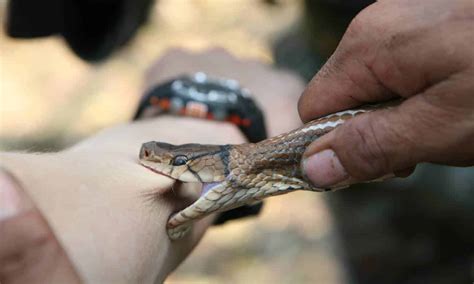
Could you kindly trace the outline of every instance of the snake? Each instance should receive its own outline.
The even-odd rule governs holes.
[[[139,154],[139,163],[154,172],[182,182],[202,183],[202,190],[200,196],[195,202],[170,217],[166,226],[168,236],[172,240],[178,240],[188,233],[194,221],[216,212],[223,212],[247,204],[253,204],[265,198],[288,193],[298,190],[325,192],[347,187],[351,184],[339,184],[325,188],[314,187],[305,176],[302,170],[301,163],[306,147],[311,143],[354,117],[375,111],[391,108],[401,103],[397,100],[376,104],[369,104],[331,114],[311,121],[296,129],[256,143],[230,144],[225,145],[189,144],[175,145],[163,142],[151,141],[142,144]],[[389,178],[385,176],[371,181],[377,181]]]

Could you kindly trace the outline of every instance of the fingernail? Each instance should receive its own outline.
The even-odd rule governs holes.
[[[17,183],[11,175],[4,171],[5,170],[0,169],[0,221],[10,218],[18,214],[22,211],[22,199],[20,195],[19,187]]]
[[[331,149],[327,149],[313,155],[303,160],[303,170],[306,176],[315,187],[326,188],[333,185],[341,183],[348,179],[349,179],[349,175],[341,163],[335,152]]]

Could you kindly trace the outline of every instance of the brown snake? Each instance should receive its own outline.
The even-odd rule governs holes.
[[[142,145],[139,156],[142,165],[156,172],[183,182],[198,182],[204,185],[199,199],[189,206],[172,216],[169,220],[167,226],[169,237],[173,240],[181,238],[189,231],[192,222],[214,212],[221,212],[247,204],[257,202],[267,197],[291,192],[296,190],[327,191],[348,186],[348,184],[339,184],[330,188],[315,188],[307,182],[302,172],[300,164],[303,154],[307,146],[316,139],[332,130],[354,116],[377,110],[384,109],[397,105],[401,101],[393,101],[387,103],[363,106],[358,108],[339,112],[314,120],[297,129],[262,141],[258,143],[250,143],[235,145],[209,145],[193,144],[175,145],[159,142],[147,142]]]

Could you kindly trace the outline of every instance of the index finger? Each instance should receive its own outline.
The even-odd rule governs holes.
[[[305,122],[322,116],[368,103],[388,100],[396,96],[391,90],[394,85],[390,82],[386,82],[381,77],[399,78],[402,74],[396,63],[392,60],[383,47],[382,43],[392,25],[388,18],[393,18],[386,12],[387,8],[377,2],[367,7],[355,17],[347,29],[336,50],[320,70],[312,79],[299,99],[298,108],[301,119]],[[380,20],[379,14],[384,14],[384,20]],[[388,7],[393,11],[393,7]],[[379,22],[389,22],[383,24]]]
[[[351,37],[346,34],[333,55],[328,60],[307,86],[299,100],[298,105],[298,110],[302,121],[307,122],[311,120],[325,115],[344,110],[368,103],[387,100],[396,97],[394,93],[384,86],[373,72],[360,53],[361,48],[356,46],[369,45],[370,41],[362,42],[358,39],[356,44]],[[366,46],[367,50],[371,46]]]

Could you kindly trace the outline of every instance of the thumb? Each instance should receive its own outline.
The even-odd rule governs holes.
[[[425,160],[427,152],[420,148],[421,143],[416,142],[419,137],[408,125],[413,125],[409,114],[405,109],[401,111],[399,107],[363,114],[353,118],[308,146],[303,158],[303,170],[307,178],[317,187],[328,187],[349,184],[376,179],[384,176],[397,174],[406,176],[418,162]]]

